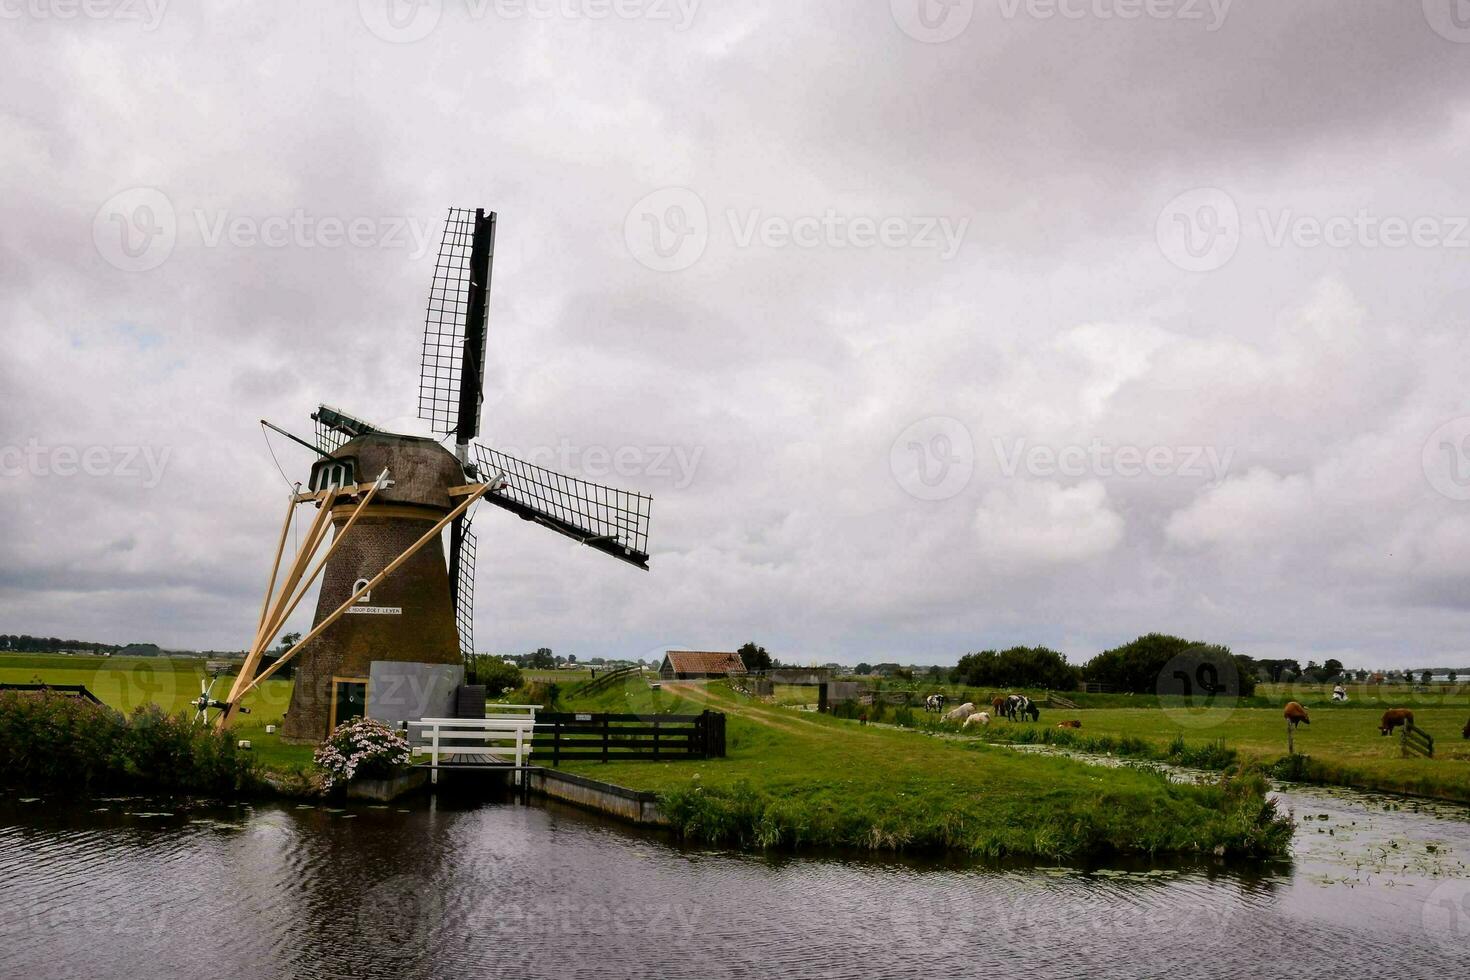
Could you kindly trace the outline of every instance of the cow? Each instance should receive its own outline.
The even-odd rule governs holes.
[[[966,702],[946,712],[941,719],[946,722],[958,722],[968,718],[975,710],[975,705],[970,702]]]
[[[1396,728],[1402,726],[1412,727],[1414,723],[1414,716],[1413,711],[1409,709],[1398,708],[1385,711],[1381,719],[1379,729],[1381,735],[1387,736]]]
[[[1079,729],[1083,726],[1080,720],[1066,720],[1061,722],[1056,726],[1060,729]]]
[[[983,711],[977,713],[971,714],[965,721],[962,727],[968,729],[973,725],[984,726],[988,726],[991,719],[989,714]]]
[[[1294,730],[1298,724],[1310,724],[1308,711],[1299,702],[1291,701],[1285,705],[1283,715],[1289,728]]]
[[[942,712],[946,699],[945,695],[938,693],[929,695],[925,699],[925,712]]]
[[[1006,717],[1013,722],[1018,720],[1018,715],[1022,718],[1029,716],[1032,721],[1039,721],[1039,710],[1029,698],[1023,695],[1013,694],[1006,698],[1002,710]]]

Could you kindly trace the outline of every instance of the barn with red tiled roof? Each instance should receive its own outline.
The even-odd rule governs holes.
[[[667,651],[659,670],[660,677],[666,680],[715,678],[746,674],[746,668],[739,653],[728,652]]]

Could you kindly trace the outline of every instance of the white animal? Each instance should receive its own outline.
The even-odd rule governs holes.
[[[968,728],[973,725],[984,726],[988,726],[990,722],[990,717],[988,713],[984,711],[972,714],[964,722],[963,727]]]
[[[949,722],[960,721],[968,718],[975,710],[975,705],[971,702],[966,702],[946,712],[942,717],[944,721]]]

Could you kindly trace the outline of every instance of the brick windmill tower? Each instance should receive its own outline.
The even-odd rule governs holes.
[[[421,358],[419,414],[446,441],[453,436],[453,452],[434,439],[388,432],[324,404],[314,414],[316,444],[264,423],[316,453],[307,491],[292,496],[256,637],[217,721],[226,725],[250,692],[289,660],[297,662],[296,679],[281,734],[290,740],[320,740],[345,719],[363,714],[371,665],[376,662],[440,665],[469,664],[474,652],[472,631],[475,542],[470,509],[481,499],[645,570],[651,498],[555,473],[476,443],[482,406],[488,299],[496,225],[495,213],[450,209],[430,289]],[[321,583],[312,630],[285,656],[261,672],[263,655],[318,577]],[[288,568],[282,565],[286,536],[295,508],[308,503],[318,509],[309,532]],[[324,557],[314,559],[330,538]]]

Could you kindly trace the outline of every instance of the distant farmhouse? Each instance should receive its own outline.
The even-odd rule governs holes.
[[[744,675],[747,671],[741,656],[733,652],[709,652],[667,651],[659,670],[660,677],[665,680],[719,678],[735,675]]]

